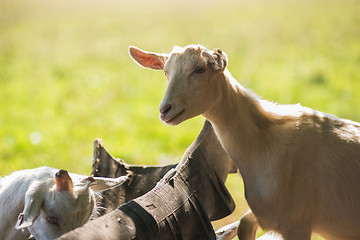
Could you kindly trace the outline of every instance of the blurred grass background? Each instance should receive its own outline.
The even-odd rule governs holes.
[[[113,155],[133,164],[164,164],[177,162],[201,129],[204,119],[198,117],[175,127],[165,126],[158,118],[158,107],[166,86],[164,73],[139,68],[128,56],[127,49],[129,45],[134,45],[149,51],[169,52],[174,45],[184,46],[193,43],[199,43],[211,48],[222,48],[229,56],[229,69],[238,81],[266,99],[281,103],[296,103],[360,122],[360,3],[356,0],[291,0],[255,0],[205,1],[135,0],[131,1],[59,0],[21,0],[17,1],[1,0],[0,8],[0,175],[4,176],[16,170],[46,165],[88,175],[91,169],[93,141],[96,137],[102,138],[108,151]],[[236,220],[248,209],[243,196],[241,176],[233,174],[226,183],[237,204],[237,210],[229,217],[214,223],[215,228]]]

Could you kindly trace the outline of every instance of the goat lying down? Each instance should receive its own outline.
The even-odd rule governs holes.
[[[126,176],[112,179],[108,178],[90,177],[69,173],[64,170],[60,170],[44,166],[39,168],[23,170],[15,172],[10,175],[0,179],[0,227],[1,239],[8,240],[15,240],[28,239],[31,233],[36,240],[47,239],[53,239],[69,231],[82,225],[89,220],[95,208],[95,192],[100,192],[104,190],[118,186],[127,180]]]
[[[161,120],[170,125],[175,125],[201,114],[210,121],[223,147],[238,167],[244,182],[246,199],[252,211],[243,220],[250,222],[256,221],[261,227],[278,232],[287,240],[301,240],[310,239],[312,232],[316,232],[328,239],[360,239],[360,124],[349,120],[343,119],[298,105],[280,105],[263,100],[239,84],[231,75],[227,69],[228,59],[226,54],[218,49],[211,51],[199,45],[191,45],[184,48],[175,47],[170,54],[161,54],[144,51],[134,47],[129,48],[130,56],[142,67],[158,70],[164,70],[168,80],[167,88],[159,109]],[[247,237],[239,236],[241,240],[254,239],[255,234],[251,234]]]

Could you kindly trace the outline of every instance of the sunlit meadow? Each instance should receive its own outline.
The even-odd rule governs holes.
[[[82,174],[89,174],[91,170],[93,140],[97,137],[103,139],[105,146],[111,154],[133,164],[164,164],[177,162],[201,129],[204,119],[198,117],[174,127],[164,125],[158,118],[158,107],[166,86],[165,76],[162,72],[142,69],[129,58],[127,51],[128,45],[135,45],[149,51],[166,52],[171,50],[174,45],[184,46],[193,43],[199,43],[211,48],[221,48],[229,57],[229,69],[238,81],[264,98],[278,103],[296,103],[360,122],[360,3],[355,0],[296,0],[290,1],[282,0],[182,1],[110,0],[100,1],[38,0],[20,1],[2,0],[0,6],[0,174],[4,176],[16,170],[46,165]],[[243,194],[242,181],[240,175],[231,175],[227,185],[237,204],[235,214],[214,223],[215,228],[237,220],[247,209]]]

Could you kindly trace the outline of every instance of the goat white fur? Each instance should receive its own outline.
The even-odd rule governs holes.
[[[177,47],[169,54],[159,54],[143,51],[134,47],[129,48],[130,55],[142,67],[166,71],[168,85],[159,109],[161,120],[170,125],[175,125],[195,116],[202,115],[211,122],[222,145],[239,169],[245,185],[245,196],[255,218],[262,228],[277,231],[287,240],[301,240],[310,239],[313,231],[328,239],[360,239],[360,124],[298,105],[279,105],[262,100],[254,94],[240,85],[231,75],[227,68],[227,55],[220,50],[210,51],[200,45],[191,45],[184,48]],[[252,239],[255,237],[243,238],[238,239]]]
[[[31,233],[37,240],[48,239],[54,239],[65,233],[82,225],[89,220],[95,208],[95,197],[94,192],[102,191],[120,185],[128,178],[125,176],[113,179],[103,178],[93,178],[70,173],[70,177],[65,170],[60,170],[48,167],[39,167],[41,168],[23,170],[15,172],[4,178],[0,178],[0,227],[1,239],[8,240],[15,240],[28,239]]]

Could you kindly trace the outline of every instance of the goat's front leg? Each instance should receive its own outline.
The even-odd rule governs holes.
[[[259,225],[257,221],[255,216],[251,210],[248,211],[248,212],[241,217],[240,222],[238,226],[237,233],[239,240],[255,240],[256,236],[256,233],[258,229]]]

